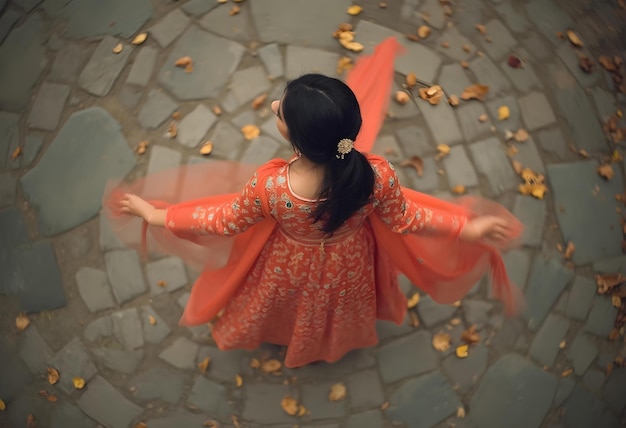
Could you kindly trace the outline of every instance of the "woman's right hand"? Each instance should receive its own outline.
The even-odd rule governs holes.
[[[466,223],[460,234],[460,238],[465,241],[472,242],[481,239],[489,239],[497,242],[506,240],[510,238],[512,231],[512,226],[510,222],[500,217],[494,216],[482,216],[470,220]]]

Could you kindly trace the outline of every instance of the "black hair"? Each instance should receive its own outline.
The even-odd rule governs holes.
[[[331,234],[345,222],[356,211],[371,201],[374,184],[374,173],[366,157],[355,149],[344,155],[343,160],[338,150],[338,143],[345,138],[355,141],[361,127],[362,119],[358,102],[352,90],[344,83],[337,79],[317,74],[306,74],[288,83],[281,105],[282,114],[288,129],[290,140],[295,149],[311,161],[324,166],[323,180],[318,195],[321,200],[312,214],[314,222],[322,221],[321,230]]]

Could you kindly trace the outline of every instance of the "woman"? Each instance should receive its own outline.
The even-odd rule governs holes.
[[[517,233],[513,218],[487,215],[469,219],[467,210],[422,206],[412,198],[407,198],[391,165],[382,157],[362,154],[353,147],[362,125],[359,104],[351,89],[339,80],[311,73],[288,83],[282,99],[271,103],[279,131],[292,145],[296,155],[291,161],[273,160],[259,168],[240,193],[224,203],[200,201],[174,205],[162,210],[132,194],[125,194],[120,202],[122,212],[141,217],[150,225],[161,226],[184,238],[211,234],[236,235],[269,218],[273,225],[258,252],[238,280],[230,281],[228,298],[203,293],[202,289],[221,288],[229,279],[204,273],[195,286],[183,319],[186,324],[208,322],[222,311],[213,328],[213,336],[220,349],[253,349],[266,342],[288,346],[284,365],[294,368],[317,360],[336,361],[352,349],[375,345],[377,341],[375,325],[378,318],[401,322],[406,310],[406,303],[397,286],[397,271],[393,252],[400,250],[399,258],[412,252],[423,252],[412,259],[417,270],[430,250],[392,248],[388,235],[414,234],[433,243],[443,243],[452,258],[457,251],[481,249],[488,257],[453,260],[456,277],[443,278],[443,282],[465,282],[454,294],[463,293],[490,268],[502,269],[483,240],[505,241]],[[254,251],[244,247],[234,248],[230,258],[240,257],[239,252]],[[382,223],[389,233],[381,231]],[[475,247],[462,247],[477,242]]]

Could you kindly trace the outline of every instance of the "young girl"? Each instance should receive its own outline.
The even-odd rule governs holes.
[[[263,342],[286,345],[285,366],[295,367],[319,360],[335,362],[350,350],[377,344],[376,319],[385,319],[401,323],[406,311],[406,300],[397,287],[397,269],[401,270],[418,286],[428,292],[437,300],[451,303],[464,295],[484,273],[490,272],[497,283],[496,293],[510,302],[513,290],[494,244],[506,242],[519,233],[519,224],[508,214],[472,217],[468,209],[401,188],[393,168],[383,157],[360,153],[354,146],[361,127],[361,111],[353,91],[339,80],[316,74],[308,74],[288,83],[283,96],[271,105],[279,132],[292,144],[296,156],[290,161],[273,160],[260,167],[238,195],[219,200],[209,199],[176,204],[161,210],[134,194],[125,194],[119,201],[122,212],[141,217],[150,225],[164,227],[182,238],[215,234],[227,236],[241,234],[264,223],[264,231],[234,247],[231,253],[230,271],[205,271],[194,286],[182,323],[191,325],[209,322],[221,312],[213,327],[213,336],[220,349],[255,349]]]

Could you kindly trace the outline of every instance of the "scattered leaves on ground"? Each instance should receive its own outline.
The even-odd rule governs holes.
[[[132,41],[131,40],[131,44],[136,45],[140,45],[144,43],[147,40],[148,34],[149,33],[143,32],[134,37]]]
[[[81,377],[73,377],[72,379],[72,383],[74,387],[74,388],[79,390],[84,388],[85,384],[85,380]]]
[[[337,74],[342,74],[347,71],[351,70],[354,64],[352,58],[346,56],[342,56],[338,61],[337,70]]]
[[[404,91],[396,91],[395,96],[394,98],[397,103],[402,105],[406,104],[409,100],[410,98],[408,94]]]
[[[351,24],[344,23],[339,25],[338,29],[333,33],[333,37],[334,37],[339,41],[340,45],[349,50],[355,52],[360,52],[365,48],[362,44],[355,41],[354,40],[355,33],[352,30]]]
[[[461,95],[461,99],[466,100],[476,99],[477,100],[482,101],[489,92],[489,86],[480,84],[476,84],[465,88]]]
[[[331,402],[340,401],[345,399],[347,391],[346,386],[342,383],[338,383],[333,385],[332,384],[328,398]]]
[[[118,54],[122,52],[123,48],[123,47],[122,43],[118,43],[112,50],[112,51],[114,54]]]
[[[484,25],[480,24],[476,24],[475,27],[482,35],[486,35],[487,33],[487,29]]]
[[[613,289],[622,284],[626,282],[626,278],[620,273],[613,273],[615,274],[610,274],[596,275],[596,279],[597,291],[600,294],[607,294]]]
[[[434,85],[428,88],[419,88],[419,94],[420,98],[428,101],[432,105],[437,105],[440,101],[443,95],[443,89],[438,85]]]
[[[297,400],[290,396],[285,396],[281,401],[281,407],[288,415],[293,416],[297,415],[301,416],[307,413],[306,408],[301,404],[299,404]]]
[[[458,358],[465,358],[469,356],[469,345],[465,344],[466,345],[461,345],[456,348],[455,353]]]
[[[509,118],[510,116],[510,110],[508,106],[504,105],[498,108],[498,119],[501,120],[505,120]]]
[[[57,369],[48,367],[47,372],[48,382],[52,385],[56,384],[59,381],[60,375]]]
[[[474,344],[480,342],[480,334],[476,331],[477,327],[476,325],[471,325],[470,327],[463,332],[460,339],[469,344]]]
[[[422,158],[416,155],[408,159],[403,161],[398,165],[401,167],[413,167],[416,171],[418,177],[422,177],[423,175],[423,167],[424,163]]]
[[[279,371],[282,367],[282,363],[279,361],[275,359],[271,359],[269,360],[264,362],[261,367],[262,371],[266,373],[273,373]]]
[[[459,419],[464,419],[466,415],[466,412],[463,406],[461,406],[457,408],[456,417]]]
[[[412,309],[412,308],[416,307],[420,300],[420,297],[419,293],[415,292],[407,301],[407,305],[408,309]]]
[[[207,372],[211,360],[210,357],[205,357],[197,366],[201,373],[204,374]]]
[[[433,336],[432,343],[433,348],[438,351],[443,352],[450,348],[451,342],[451,338],[449,334],[440,332]]]
[[[546,185],[544,184],[545,178],[543,175],[535,173],[529,168],[524,168],[520,175],[524,181],[524,183],[519,185],[518,189],[521,194],[526,195],[530,195],[538,199],[543,199],[545,192],[548,190]]]
[[[614,171],[612,165],[610,164],[606,164],[599,166],[597,169],[598,174],[603,178],[607,180],[608,180],[612,179],[614,175]]]
[[[30,324],[30,320],[26,314],[25,313],[21,313],[16,317],[15,324],[18,331],[22,331],[26,329]]]
[[[234,5],[229,12],[229,16],[233,16],[239,14],[241,10],[239,6],[235,5]]]
[[[260,130],[256,125],[250,124],[246,125],[241,128],[241,132],[243,133],[245,139],[249,141],[253,140],[259,136],[260,134]]]
[[[203,427],[210,428],[219,428],[219,424],[217,421],[213,420],[208,420],[203,423]]]
[[[579,55],[579,66],[581,70],[588,74],[592,72],[595,64],[594,63],[591,59],[584,55],[580,54]]]
[[[347,9],[347,13],[352,16],[355,16],[361,13],[363,9],[361,6],[357,5],[352,5]]]

